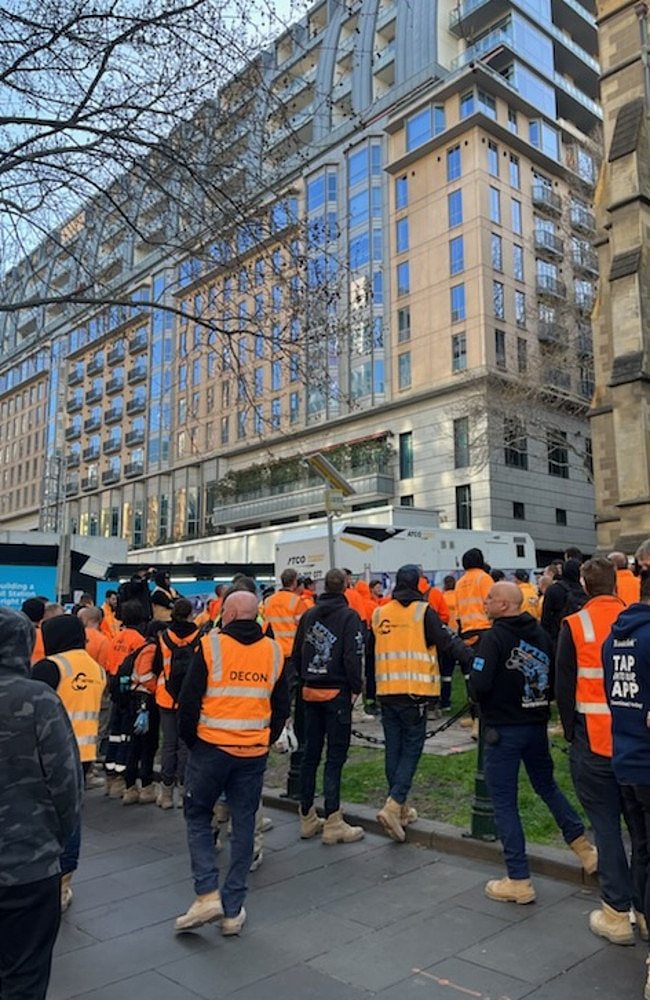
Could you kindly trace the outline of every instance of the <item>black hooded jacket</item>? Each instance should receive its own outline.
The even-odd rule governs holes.
[[[580,563],[574,559],[568,559],[563,566],[563,574],[561,578],[549,586],[545,594],[542,608],[541,625],[547,632],[555,646],[557,642],[561,625],[564,617],[577,611],[586,603],[588,597],[580,583]]]
[[[43,622],[41,627],[46,658],[40,660],[32,667],[32,677],[49,685],[52,689],[56,690],[60,681],[60,673],[58,665],[47,657],[49,653],[54,655],[74,649],[84,649],[86,644],[85,631],[81,620],[75,615],[61,614]]]
[[[291,660],[296,673],[307,687],[322,688],[339,688],[355,694],[361,693],[364,655],[364,632],[360,618],[356,611],[350,608],[344,595],[325,592],[318,597],[315,605],[301,616],[294,641]]]

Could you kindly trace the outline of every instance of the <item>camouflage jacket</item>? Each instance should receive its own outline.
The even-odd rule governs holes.
[[[23,884],[41,880],[57,874],[60,870],[59,858],[64,844],[79,822],[82,792],[82,774],[76,741],[66,712],[58,696],[46,685],[29,677],[30,655],[34,637],[33,627],[25,616],[5,608],[0,608],[0,887]]]

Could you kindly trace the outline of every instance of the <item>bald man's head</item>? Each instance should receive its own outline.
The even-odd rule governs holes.
[[[231,592],[224,602],[221,616],[223,625],[227,625],[236,620],[255,620],[258,613],[258,601],[256,596],[248,591],[243,590]]]
[[[85,628],[90,628],[99,629],[103,617],[103,613],[99,607],[93,606],[81,608],[78,612],[78,616]]]
[[[520,614],[523,601],[523,594],[520,588],[515,583],[508,581],[500,581],[492,586],[485,600],[485,608],[487,616],[490,620],[506,617],[513,617]]]
[[[623,552],[615,551],[608,554],[607,558],[614,566],[618,570],[624,569],[628,568],[628,562],[627,557]]]

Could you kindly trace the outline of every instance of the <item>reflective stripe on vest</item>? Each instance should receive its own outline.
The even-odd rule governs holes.
[[[208,683],[202,703],[197,734],[204,741],[230,748],[232,752],[244,755],[258,755],[265,752],[269,745],[271,716],[270,697],[282,670],[284,658],[279,644],[265,637],[250,645],[241,644],[231,637],[217,632],[213,632],[200,640],[208,674]]]
[[[87,762],[95,759],[99,725],[99,714],[106,677],[104,670],[81,648],[46,657],[58,666],[60,677],[57,692],[68,714],[79,749],[81,761]]]
[[[394,600],[375,609],[372,616],[372,626],[375,637],[375,661],[377,692],[379,696],[403,694],[424,697],[434,697],[440,694],[440,677],[435,649],[427,649],[424,634],[424,620],[428,605],[422,601],[416,601],[405,607]],[[423,669],[425,663],[429,666],[429,670]]]
[[[565,621],[571,633],[576,655],[577,675],[575,698],[575,710],[584,716],[585,726],[590,749],[596,755],[612,758],[611,714],[606,699],[602,661],[602,646],[609,633],[613,624],[624,605],[617,597],[604,595],[592,599],[579,611],[566,617]]]
[[[290,656],[297,628],[297,624],[295,618],[299,611],[301,603],[300,597],[295,593],[282,590],[271,596],[265,605],[264,612],[265,620],[272,625],[275,640],[279,643],[285,657]],[[276,605],[279,605],[277,612],[273,611]]]
[[[488,575],[482,571],[468,570],[458,581],[455,588],[456,600],[456,613],[462,634],[468,631],[485,629],[490,627],[490,622],[486,615],[484,604],[484,593],[485,585],[484,577]],[[488,576],[491,588],[492,582]]]
[[[162,708],[171,709],[178,707],[167,690],[165,681],[170,677],[172,652],[161,634],[158,638],[162,657],[162,668],[158,676],[155,693],[155,700],[157,705]],[[180,647],[192,644],[196,642],[199,630],[197,627],[194,631],[184,638],[176,637],[176,640],[170,639],[176,646]],[[164,630],[164,634],[167,634],[168,630]]]

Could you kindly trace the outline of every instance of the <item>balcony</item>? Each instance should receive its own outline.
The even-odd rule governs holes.
[[[575,269],[585,272],[591,275],[597,276],[599,272],[598,263],[598,257],[596,252],[592,250],[576,250],[574,249],[572,253],[572,262]]]
[[[560,258],[564,256],[564,247],[563,242],[558,236],[551,232],[543,229],[535,229],[534,234],[534,246],[535,250],[542,253],[546,252]]]
[[[130,385],[136,384],[143,381],[147,378],[147,369],[146,365],[137,365],[128,373],[127,380]]]
[[[66,481],[65,486],[65,496],[67,497],[75,495],[79,490],[79,481],[78,477],[72,477]]]
[[[111,378],[106,385],[106,393],[110,395],[123,390],[124,386],[124,378],[121,376]]]
[[[91,433],[98,430],[101,426],[101,416],[91,416],[84,421],[84,433]]]
[[[475,35],[497,17],[506,12],[507,6],[505,0],[467,0],[458,4],[449,11],[449,31],[460,38],[467,38]]]
[[[109,469],[102,473],[102,485],[108,485],[113,484],[118,482],[120,478],[120,471],[117,469]]]
[[[87,368],[87,374],[90,376],[100,374],[103,372],[104,366],[104,360],[103,356],[96,356],[88,363]]]
[[[552,389],[556,390],[558,389],[567,392],[571,390],[571,378],[569,373],[561,369],[554,368],[548,370],[542,374],[542,380],[543,384]]]
[[[143,475],[144,471],[144,462],[131,462],[126,465],[124,473],[126,478],[131,478],[137,476]]]
[[[542,274],[537,276],[536,283],[536,289],[538,295],[556,299],[562,299],[566,298],[566,287],[564,282],[550,275]]]
[[[590,211],[579,206],[572,205],[570,209],[570,222],[572,227],[578,231],[588,234],[593,234],[596,228],[595,217]]]
[[[106,411],[104,418],[105,424],[113,424],[122,420],[124,412],[123,407],[112,407]]]
[[[122,441],[121,437],[109,437],[104,443],[103,448],[103,452],[105,455],[114,454],[120,451],[122,446]]]
[[[534,184],[532,188],[532,201],[534,206],[540,209],[557,214],[561,214],[562,210],[562,201],[561,196],[545,185],[541,184]]]
[[[87,405],[91,405],[100,402],[103,396],[103,388],[92,388],[87,392],[85,397],[85,401]]]
[[[98,478],[95,474],[94,476],[89,476],[82,478],[81,483],[81,487],[82,491],[89,491],[97,488],[98,484]]]
[[[566,330],[558,322],[538,321],[538,338],[541,343],[549,345],[557,345],[566,342]]]
[[[66,406],[66,410],[68,414],[72,414],[80,412],[83,406],[83,402],[81,398],[77,397],[72,397],[67,401]]]
[[[84,373],[83,366],[77,366],[68,373],[68,377],[67,381],[69,386],[72,387],[78,385],[83,382],[84,377]]]
[[[98,445],[96,446],[89,446],[83,450],[83,458],[86,463],[96,461],[99,457],[100,453],[100,449]]]
[[[594,393],[595,386],[593,379],[584,378],[579,379],[579,394],[587,399],[591,399]]]
[[[68,441],[73,441],[79,438],[81,434],[81,425],[71,425],[66,428],[64,437]]]
[[[582,330],[578,332],[577,347],[578,353],[584,356],[593,356],[593,339],[591,331]]]
[[[574,294],[574,302],[575,308],[584,314],[591,314],[595,305],[596,295],[594,290],[588,293],[581,291]]]
[[[148,335],[146,332],[142,332],[135,335],[129,342],[129,353],[132,355],[138,354],[147,349],[148,345]]]
[[[80,463],[80,456],[78,452],[74,452],[66,456],[66,468],[70,469],[74,469],[79,467]]]
[[[146,410],[146,401],[144,397],[136,397],[127,402],[126,409],[126,413],[130,416],[142,413]]]
[[[108,352],[107,359],[108,365],[111,366],[121,363],[125,360],[126,352],[123,345],[116,345],[113,349]]]
[[[130,448],[144,443],[145,433],[144,429],[138,429],[130,431],[126,434],[125,441],[126,446]]]
[[[224,526],[268,521],[274,518],[293,516],[303,513],[310,513],[323,507],[323,486],[316,483],[306,482],[302,484],[287,484],[284,493],[278,486],[273,493],[269,487],[262,487],[257,495],[247,494],[216,508],[212,514],[212,524]],[[395,495],[393,473],[369,471],[364,473],[358,472],[346,475],[356,492],[355,503],[388,500]]]

